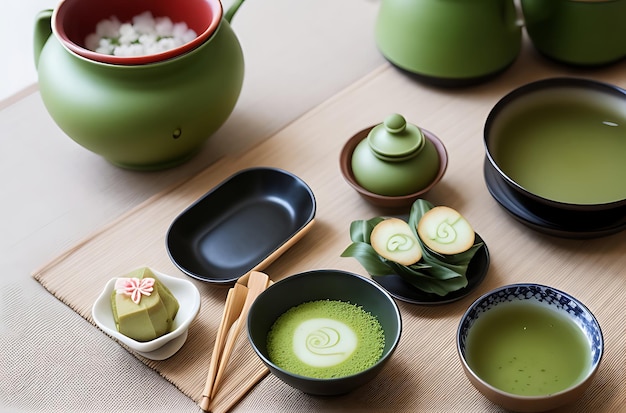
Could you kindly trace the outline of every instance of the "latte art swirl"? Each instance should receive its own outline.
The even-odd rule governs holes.
[[[337,347],[341,337],[339,333],[336,329],[329,327],[323,327],[319,329],[311,332],[306,339],[306,347],[311,353],[319,355],[329,355],[336,354],[333,349]]]
[[[347,359],[356,349],[358,342],[358,338],[352,329],[345,324],[336,320],[328,318],[315,318],[306,320],[300,323],[296,329],[293,338],[293,350],[297,357],[303,362],[311,366],[318,367],[326,367],[336,365]]]

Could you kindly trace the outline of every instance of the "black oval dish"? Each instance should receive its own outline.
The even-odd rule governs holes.
[[[448,293],[444,296],[440,296],[436,294],[424,292],[414,287],[397,274],[393,274],[381,276],[372,276],[372,279],[388,291],[390,295],[397,299],[411,304],[430,305],[447,304],[461,299],[469,294],[482,283],[487,274],[490,262],[489,252],[486,243],[477,251],[468,266],[466,274],[468,285],[462,289]],[[476,237],[482,240],[477,233]]]
[[[186,274],[201,281],[224,285],[231,284],[251,270],[262,270],[302,237],[310,228],[314,221],[316,206],[314,194],[307,184],[295,175],[277,168],[257,167],[243,170],[226,179],[181,213],[171,224],[166,237],[166,248],[173,263]]]

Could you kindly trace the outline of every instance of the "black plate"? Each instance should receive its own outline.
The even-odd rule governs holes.
[[[449,293],[444,296],[421,291],[405,281],[403,278],[396,274],[381,276],[372,276],[372,279],[388,291],[390,295],[399,300],[413,304],[428,305],[433,305],[444,304],[456,301],[466,296],[476,288],[484,279],[488,271],[490,260],[489,252],[486,243],[478,250],[468,265],[466,276],[468,280],[468,285],[462,289]],[[477,233],[476,238],[482,240]]]
[[[171,225],[166,236],[166,247],[172,262],[186,274],[199,280],[219,284],[232,284],[240,277],[252,270],[261,270],[281,253],[281,247],[287,247],[294,237],[310,227],[316,213],[316,201],[313,193],[306,183],[291,173],[275,168],[258,167],[243,170],[226,179],[180,214]]]
[[[626,208],[622,206],[611,210],[603,211],[584,211],[564,210],[548,206],[524,197],[518,192],[511,188],[489,161],[486,157],[484,163],[484,175],[487,188],[494,199],[514,218],[525,225],[540,232],[559,237],[584,239],[605,236],[619,232],[626,229]]]

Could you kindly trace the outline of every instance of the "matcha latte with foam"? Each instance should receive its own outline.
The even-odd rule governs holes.
[[[381,357],[385,344],[384,332],[377,318],[356,305],[337,300],[318,300],[304,303],[290,309],[281,315],[272,326],[267,339],[267,348],[270,360],[280,368],[304,376],[318,378],[337,378],[356,374],[373,366]]]

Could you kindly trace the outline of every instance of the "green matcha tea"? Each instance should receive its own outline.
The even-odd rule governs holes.
[[[492,143],[490,151],[496,163],[507,176],[530,192],[553,201],[576,204],[600,204],[618,201],[626,198],[626,109],[623,100],[601,92],[593,93],[594,97],[584,96],[579,92],[564,89],[556,91],[537,92],[531,97],[524,97],[500,113],[492,128],[492,136],[498,136]]]
[[[290,309],[280,316],[273,325],[268,335],[267,346],[269,359],[275,364],[283,369],[299,375],[317,378],[335,378],[353,375],[374,365],[381,357],[385,344],[384,332],[377,318],[356,305],[336,300],[320,300],[304,303]]]
[[[589,344],[582,330],[567,316],[543,304],[526,301],[514,301],[500,304],[490,311],[480,316],[469,331],[466,344],[466,357],[468,364],[475,373],[489,384],[506,392],[526,396],[549,395],[563,390],[581,381],[588,371],[590,365]]]

